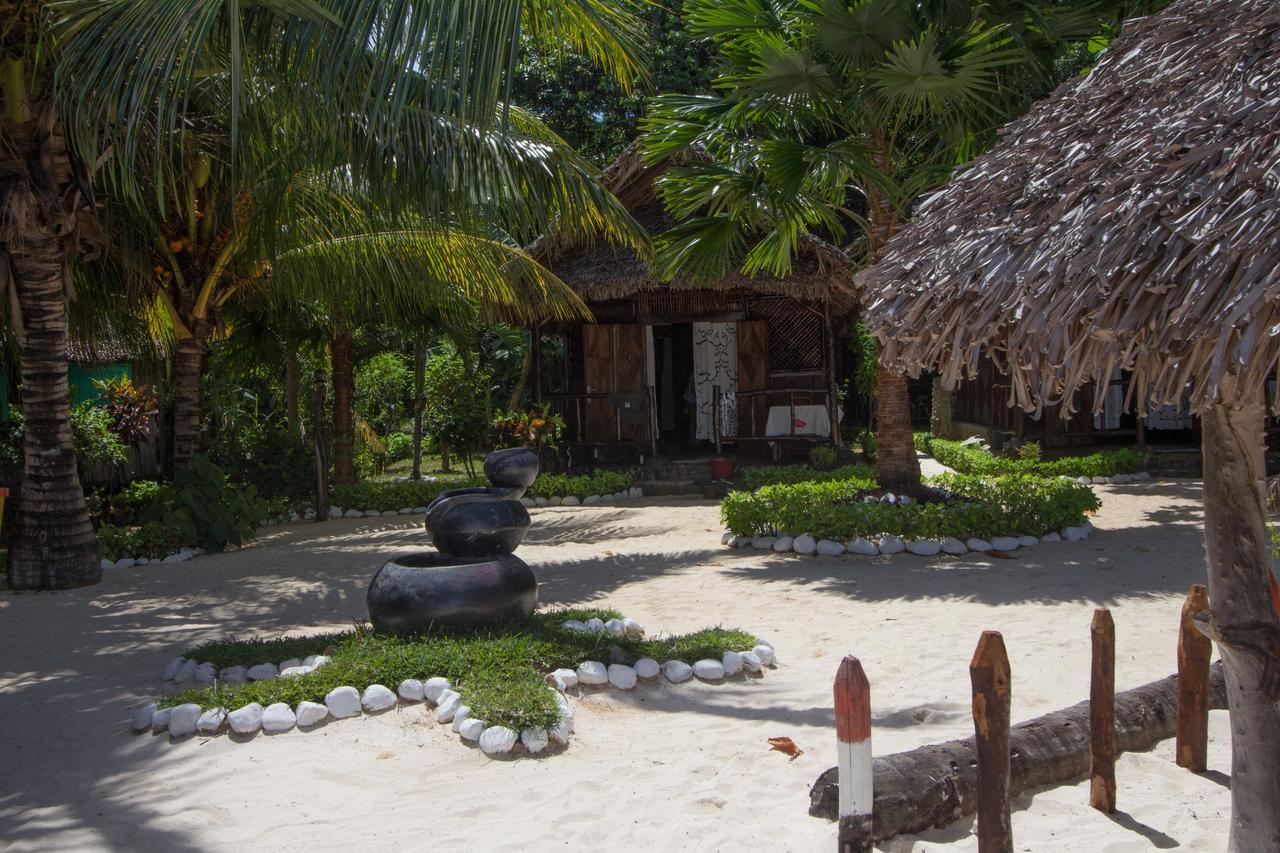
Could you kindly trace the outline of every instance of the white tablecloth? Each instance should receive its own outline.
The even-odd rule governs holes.
[[[828,437],[831,433],[831,425],[829,413],[825,405],[795,405],[794,410],[795,414],[794,435]],[[766,436],[785,436],[793,434],[788,425],[791,411],[790,406],[773,406],[769,408],[765,431]]]

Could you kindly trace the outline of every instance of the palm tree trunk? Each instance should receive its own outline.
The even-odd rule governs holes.
[[[178,339],[175,349],[173,377],[174,385],[174,424],[173,469],[175,474],[184,469],[191,456],[197,452],[200,441],[202,416],[201,389],[204,361],[204,340],[207,334],[207,326],[203,321],[195,320],[188,325],[192,336]]]
[[[902,489],[920,485],[920,468],[913,441],[908,386],[906,377],[877,366],[876,397],[877,404],[876,461],[876,480],[885,489]]]
[[[1280,850],[1280,760],[1276,760],[1280,734],[1280,602],[1273,601],[1274,578],[1265,509],[1264,402],[1259,388],[1239,409],[1216,405],[1203,414],[1204,513],[1211,617],[1209,633],[1217,642],[1225,666],[1232,744],[1230,851]]]
[[[419,342],[415,348],[414,365],[414,422],[412,442],[413,452],[412,471],[411,478],[417,480],[421,478],[421,466],[423,435],[423,428],[425,401],[425,383],[426,349],[423,343]]]
[[[25,417],[24,463],[21,493],[16,508],[8,564],[8,581],[15,590],[63,589],[95,584],[101,580],[100,550],[80,483],[71,435],[67,353],[68,323],[65,301],[67,260],[63,241],[45,221],[35,197],[23,183],[11,192],[0,218],[8,221],[3,244],[16,288],[24,333],[20,350],[23,410]]]
[[[354,445],[354,423],[353,400],[354,372],[354,350],[351,332],[344,324],[339,323],[331,341],[334,435],[333,439],[334,461],[334,484],[339,485],[353,485],[356,481],[353,455]]]

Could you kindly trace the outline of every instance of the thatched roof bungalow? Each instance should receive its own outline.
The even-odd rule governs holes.
[[[1280,760],[1280,605],[1263,511],[1263,428],[1265,385],[1280,362],[1280,5],[1271,0],[1179,0],[1160,13],[1129,24],[1091,72],[1067,83],[1005,130],[1003,143],[962,169],[949,186],[922,204],[911,224],[890,243],[881,263],[858,276],[868,295],[867,324],[884,344],[884,364],[909,371],[936,370],[952,385],[992,358],[1009,377],[1014,401],[1024,409],[1072,404],[1074,392],[1091,384],[1100,390],[1116,368],[1133,371],[1135,400],[1172,404],[1185,396],[1203,421],[1205,520],[1212,615],[1208,625],[1225,661],[1233,737],[1231,850],[1280,849]]]
[[[565,357],[552,376],[540,369],[534,395],[564,412],[573,439],[598,451],[606,444],[653,454],[731,441],[777,448],[788,441],[838,439],[835,387],[843,371],[836,339],[853,311],[852,266],[842,251],[810,237],[802,243],[791,274],[784,278],[735,272],[713,282],[682,278],[662,280],[647,258],[630,248],[595,242],[570,243],[540,240],[531,251],[588,304],[595,322],[544,327],[541,332],[563,335]],[[631,145],[604,171],[605,184],[650,234],[657,235],[676,224],[665,211],[653,184],[671,164],[646,164],[638,144]]]

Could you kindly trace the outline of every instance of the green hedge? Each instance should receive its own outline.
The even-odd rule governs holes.
[[[859,478],[839,482],[782,484],[763,487],[755,492],[734,492],[721,501],[721,520],[732,533],[743,535],[770,535],[782,532],[794,534],[805,532],[819,538],[844,539],[891,533],[907,539],[952,537],[959,538],[1022,534],[1038,535],[1083,523],[1086,514],[1101,505],[1091,489],[1065,480],[1022,475],[1007,475],[990,478],[964,475],[946,475],[931,482],[953,492],[960,500],[942,504],[898,504],[863,503],[860,494],[875,488],[874,480]]]
[[[1012,474],[1023,474],[1044,477],[1067,476],[1111,476],[1122,473],[1132,473],[1141,470],[1145,459],[1140,452],[1129,448],[1110,451],[1101,451],[1083,456],[1070,456],[1052,460],[1028,460],[996,456],[980,447],[926,436],[917,442],[939,462],[961,473],[990,476]]]
[[[819,470],[807,465],[768,466],[748,469],[736,480],[735,487],[740,490],[753,491],[765,486],[783,484],[832,482],[856,479],[874,479],[873,470],[866,466],[851,464],[828,470]]]
[[[633,476],[629,473],[602,470],[598,470],[589,475],[571,476],[560,474],[545,474],[540,476],[528,490],[528,496],[549,498],[555,496],[565,497],[570,496],[581,498],[593,495],[606,496],[629,489],[633,483]]]

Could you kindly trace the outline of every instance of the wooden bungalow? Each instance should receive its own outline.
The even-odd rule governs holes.
[[[854,309],[851,266],[844,253],[816,239],[803,241],[791,274],[784,279],[763,275],[749,277],[736,272],[712,283],[683,279],[662,281],[647,260],[632,250],[598,243],[535,248],[547,266],[576,292],[592,311],[594,322],[541,327],[534,336],[557,335],[559,356],[535,368],[534,399],[565,417],[570,443],[589,448],[593,459],[682,455],[732,444],[736,452],[780,454],[788,445],[839,440],[837,386],[843,375],[839,337],[849,326]],[[606,185],[651,234],[657,235],[674,225],[655,193],[654,183],[668,165],[646,166],[634,143],[605,172]]]

